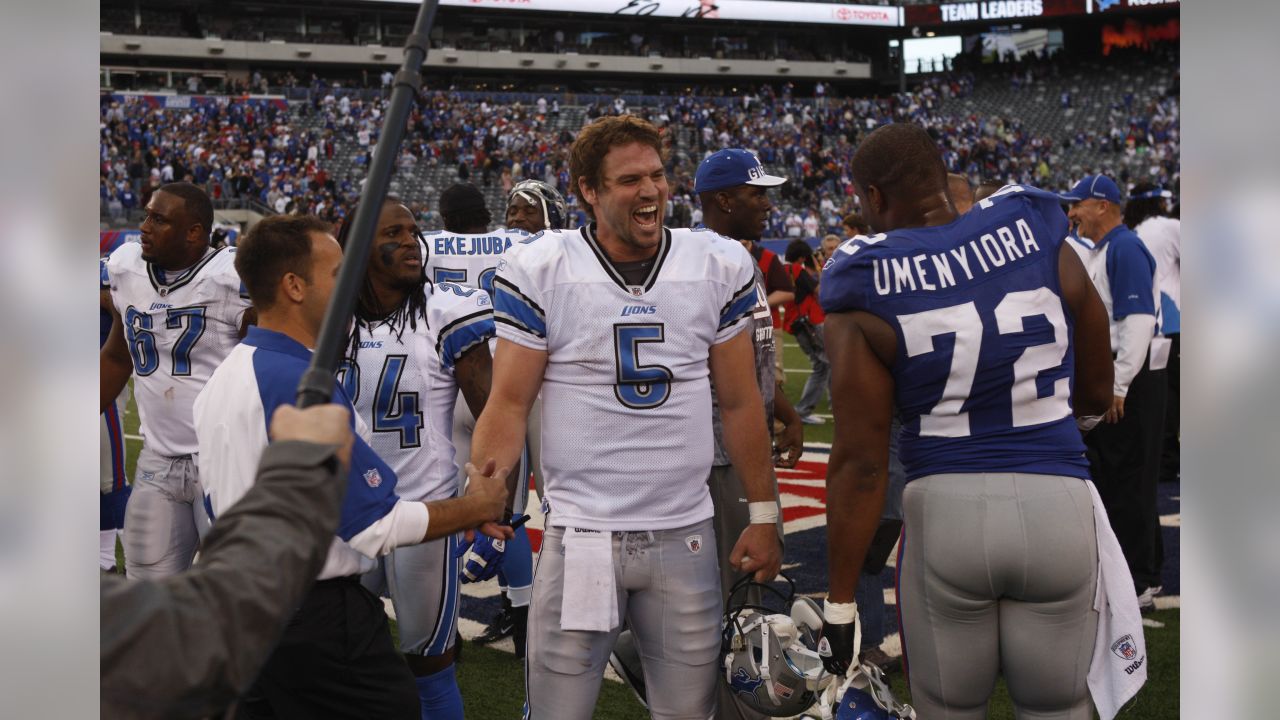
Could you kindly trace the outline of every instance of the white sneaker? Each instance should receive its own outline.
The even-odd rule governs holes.
[[[801,420],[802,424],[811,425],[820,425],[825,424],[826,420],[814,414],[801,415]]]

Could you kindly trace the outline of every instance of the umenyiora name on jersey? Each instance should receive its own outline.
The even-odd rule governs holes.
[[[873,282],[876,294],[880,296],[909,292],[943,290],[974,279],[1041,251],[1030,225],[1022,218],[1016,218],[1012,225],[997,227],[994,232],[985,233],[978,238],[940,253],[923,253],[897,258],[877,258],[873,260]],[[868,244],[874,244],[886,236],[879,235],[863,239]]]
[[[498,255],[502,254],[511,247],[513,241],[511,237],[499,235],[461,235],[449,234],[432,237],[428,236],[428,240],[432,243],[431,252],[437,255],[451,255],[455,256],[476,255]]]

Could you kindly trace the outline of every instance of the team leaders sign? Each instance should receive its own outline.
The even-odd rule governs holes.
[[[981,2],[967,2],[939,5],[941,17],[944,22],[952,22],[999,19],[1038,17],[1044,14],[1043,0],[988,0]]]
[[[902,8],[894,6],[843,4],[820,2],[798,2],[774,0],[440,0],[440,5],[484,9],[533,11],[538,12],[579,13],[727,20],[897,27],[902,25]],[[419,0],[382,0],[388,2],[418,4]]]

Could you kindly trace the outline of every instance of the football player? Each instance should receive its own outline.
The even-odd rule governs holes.
[[[235,269],[233,248],[213,249],[208,239],[213,220],[212,204],[203,190],[189,183],[170,183],[159,188],[148,201],[139,244],[127,243],[112,254],[105,265],[111,296],[112,328],[100,352],[101,411],[106,412],[122,392],[131,374],[135,376],[134,391],[144,443],[138,457],[132,494],[126,510],[124,541],[127,576],[159,578],[177,573],[190,565],[200,534],[208,525],[196,460],[197,442],[191,405],[213,371],[239,341],[254,315]]]
[[[553,188],[537,181],[524,181],[513,187],[507,214],[510,229],[489,231],[491,216],[480,190],[473,185],[461,183],[449,187],[441,195],[439,205],[446,230],[427,234],[427,276],[435,282],[449,282],[480,289],[491,296],[493,277],[502,254],[514,243],[526,239],[533,232],[563,227],[565,204]],[[511,635],[517,657],[524,658],[528,607],[532,591],[532,553],[526,529],[521,525],[502,551],[498,579],[503,598],[501,610],[475,639],[478,644],[490,644]],[[478,413],[473,413],[470,405],[460,399],[453,417],[453,441],[456,449],[455,462],[460,471],[470,454],[471,439]],[[527,497],[527,468],[522,464],[513,505],[513,513],[523,513]],[[535,407],[530,422],[530,437],[537,438],[540,414]],[[529,443],[531,454],[537,453],[535,440]],[[521,225],[511,225],[510,218],[520,218]],[[521,209],[510,210],[518,202],[526,203]]]
[[[1067,221],[1054,194],[1010,185],[959,216],[948,198],[946,171],[934,140],[917,124],[890,124],[871,133],[854,153],[852,171],[864,215],[877,235],[847,240],[826,265],[820,290],[832,363],[835,433],[828,475],[829,584],[823,642],[829,671],[845,673],[855,653],[855,583],[880,519],[886,484],[892,409],[896,400],[902,419],[901,458],[907,475],[898,598],[912,699],[922,718],[983,718],[998,674],[1003,674],[1018,715],[1085,719],[1092,716],[1086,680],[1100,617],[1094,606],[1104,522],[1096,522],[1084,448],[1074,415],[1091,416],[1107,409],[1112,379],[1106,313],[1075,252],[1066,246]]]
[[[491,397],[476,427],[471,457],[514,463],[519,456],[530,408],[541,389],[545,413],[558,419],[562,431],[542,438],[543,508],[548,514],[530,610],[526,692],[530,718],[591,718],[606,663],[625,618],[634,632],[649,692],[649,709],[655,718],[710,716],[715,705],[721,593],[710,496],[706,482],[713,454],[710,380],[715,382],[724,425],[726,448],[746,490],[751,523],[741,534],[730,557],[737,571],[772,580],[780,566],[774,479],[749,330],[757,297],[752,259],[739,243],[707,231],[663,228],[661,220],[668,193],[661,134],[652,124],[631,115],[601,118],[581,130],[570,151],[573,183],[596,221],[575,231],[548,231],[513,246],[500,263],[494,285],[499,338]]]
[[[458,489],[452,434],[455,402],[460,396],[474,415],[482,411],[489,389],[491,366],[489,341],[494,335],[492,304],[486,292],[448,282],[427,283],[422,264],[421,239],[412,212],[398,199],[390,196],[382,205],[362,289],[343,381],[358,413],[373,429],[370,445],[398,475],[397,494],[408,500],[434,501],[455,497]],[[462,720],[462,703],[453,665],[459,604],[458,538],[451,535],[418,545],[396,548],[365,581],[373,591],[388,590],[396,609],[401,649],[416,679],[424,717]],[[345,248],[351,224],[345,224],[337,239]]]
[[[567,215],[567,206],[563,197],[555,188],[545,182],[529,179],[515,184],[508,195],[508,203],[505,215],[505,223],[508,228],[523,230],[531,234],[547,230],[563,229],[566,225]]]

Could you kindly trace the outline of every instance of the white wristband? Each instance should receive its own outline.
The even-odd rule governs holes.
[[[854,622],[857,618],[857,609],[856,602],[842,603],[834,603],[827,599],[824,603],[824,619],[828,622],[834,624],[849,624]]]
[[[778,503],[770,501],[748,503],[749,518],[750,524],[772,524],[776,523],[778,515]]]

